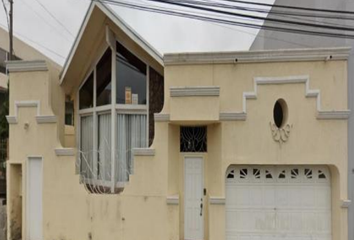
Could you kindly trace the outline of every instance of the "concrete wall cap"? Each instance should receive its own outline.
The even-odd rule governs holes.
[[[40,60],[26,61],[19,60],[17,61],[7,61],[6,64],[7,69],[10,73],[13,72],[22,72],[41,71],[48,71],[48,68],[46,63],[44,60]]]
[[[170,53],[164,55],[164,66],[173,65],[196,64],[216,64],[235,63],[233,64],[242,63],[269,62],[283,62],[306,61],[319,61],[342,60],[348,60],[351,49],[350,47],[338,47],[334,48],[318,48],[296,49],[265,50],[259,51],[247,51],[225,52],[214,52],[192,53]]]

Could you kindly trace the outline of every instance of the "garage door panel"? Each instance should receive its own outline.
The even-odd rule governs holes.
[[[330,215],[329,213],[325,212],[321,213],[318,213],[317,216],[317,231],[325,233],[330,233],[331,226]]]
[[[287,240],[304,240],[308,239],[315,240],[331,240],[331,199],[330,176],[328,169],[325,167],[301,166],[294,167],[290,166],[269,167],[265,166],[241,166],[237,167],[232,167],[233,175],[228,177],[226,181],[226,235],[228,240],[236,239]]]
[[[276,204],[276,192],[273,186],[263,186],[263,193],[264,193],[262,197],[263,201],[263,206],[265,207],[269,207],[274,208]]]
[[[260,232],[265,231],[275,231],[275,212],[272,210],[265,210],[259,209],[261,210],[252,210],[251,212],[246,210],[233,210],[228,212],[227,217],[227,231],[239,231],[252,232],[256,231]]]
[[[322,186],[318,188],[316,192],[317,202],[317,206],[320,208],[327,208],[328,204],[328,201],[331,197],[331,191],[329,187],[322,187]]]

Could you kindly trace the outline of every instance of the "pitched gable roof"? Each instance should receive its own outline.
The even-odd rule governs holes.
[[[60,83],[63,84],[74,67],[74,65],[76,58],[80,58],[78,52],[83,50],[85,47],[83,47],[83,41],[86,37],[86,40],[93,37],[94,34],[87,33],[89,28],[96,28],[94,32],[98,33],[102,27],[99,22],[103,23],[105,18],[107,18],[110,20],[121,30],[135,43],[154,59],[159,65],[163,66],[163,58],[161,54],[155,49],[142,37],[133,29],[122,19],[108,6],[101,2],[93,1],[90,5],[80,29],[72,47],[64,65],[63,69],[60,75]],[[86,43],[86,47],[89,45],[93,46],[95,39],[91,39],[90,43]]]

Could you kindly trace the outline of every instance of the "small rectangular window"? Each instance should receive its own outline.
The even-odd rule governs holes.
[[[71,101],[66,101],[65,104],[65,125],[69,125],[73,126],[74,124],[74,113],[73,102]]]
[[[80,109],[91,108],[93,107],[93,73],[91,73],[84,85],[81,88],[79,94],[79,107]]]
[[[207,127],[181,127],[180,130],[180,151],[183,152],[207,152]]]

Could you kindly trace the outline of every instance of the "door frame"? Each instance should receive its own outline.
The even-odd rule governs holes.
[[[43,157],[39,156],[30,156],[27,158],[26,171],[26,177],[22,180],[26,180],[25,201],[25,213],[26,215],[24,219],[25,223],[25,232],[26,239],[30,239],[30,232],[29,223],[30,221],[29,216],[30,218],[29,209],[30,211],[29,204],[29,194],[30,194],[29,190],[30,166],[29,168],[30,162],[30,161],[35,159],[40,160],[41,164],[41,170],[40,168],[41,176],[41,193],[42,201],[41,212],[42,210],[41,217],[41,231],[42,229],[40,240],[44,239],[43,238],[43,180],[44,176]]]
[[[183,231],[184,239],[186,239],[185,236],[186,230],[185,232],[186,227],[185,222],[186,202],[186,190],[186,163],[187,159],[191,159],[196,158],[201,159],[202,177],[202,183],[201,181],[202,189],[203,209],[202,231],[202,240],[205,238],[205,232],[204,234],[205,228],[205,217],[206,209],[204,191],[205,186],[204,179],[204,174],[205,176],[204,170],[205,172],[204,165],[205,156],[201,154],[184,154],[183,157],[183,184],[184,196],[183,200],[184,204],[183,213]]]

